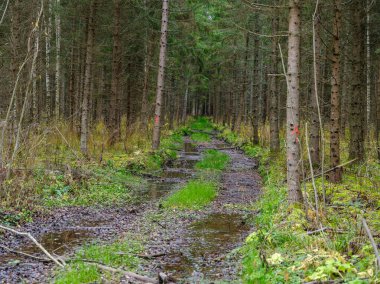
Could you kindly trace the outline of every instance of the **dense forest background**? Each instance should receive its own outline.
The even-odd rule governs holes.
[[[125,139],[137,129],[143,129],[149,136],[153,117],[160,42],[161,1],[23,1],[4,1],[1,28],[1,96],[0,110],[3,126],[1,145],[1,162],[3,166],[16,158],[32,133],[47,131],[45,127],[54,121],[66,124],[78,135],[87,136],[87,128],[92,132],[100,121],[107,126],[110,145],[120,140],[123,132]],[[249,1],[175,1],[171,2],[167,44],[168,48],[163,105],[163,119],[160,124],[170,128],[186,120],[187,115],[208,115],[239,130],[242,125],[251,125],[252,138],[255,143],[270,143],[273,150],[278,149],[281,141],[278,137],[286,122],[286,83],[288,23],[288,6],[286,1],[269,1],[261,4]],[[320,123],[326,130],[333,126],[343,139],[350,137],[350,157],[362,159],[377,146],[370,141],[378,141],[379,105],[378,13],[379,7],[377,1],[351,1],[342,3],[338,1],[319,1],[317,8],[314,0],[300,4],[300,32],[301,42],[299,74],[300,83],[300,119],[303,125],[298,130],[303,133],[305,124],[309,124],[311,156],[313,163],[320,164],[321,142]],[[334,166],[339,165],[339,157],[335,157]],[[337,140],[333,134],[332,141],[335,146]]]
[[[260,161],[259,171],[263,179],[263,194],[257,204],[243,209],[257,215],[254,231],[247,240],[243,278],[249,283],[269,283],[281,276],[284,283],[291,279],[317,281],[356,279],[375,279],[373,269],[380,260],[375,242],[380,235],[379,217],[380,101],[380,2],[375,0],[235,0],[107,0],[1,0],[0,9],[0,220],[11,224],[27,222],[35,212],[56,206],[91,206],[105,200],[109,205],[132,197],[122,179],[151,176],[162,168],[168,160],[177,158],[183,136],[198,135],[199,147],[218,138],[228,142],[232,151],[245,150],[243,154]],[[319,253],[333,258],[333,262],[312,260],[307,256]],[[214,153],[212,158],[225,160],[219,171],[225,170],[229,157]],[[256,176],[253,184],[261,191],[261,180]],[[293,250],[298,250],[299,259],[290,254]],[[217,195],[217,181],[211,199]]]

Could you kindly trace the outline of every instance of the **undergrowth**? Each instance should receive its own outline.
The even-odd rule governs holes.
[[[33,213],[48,208],[66,206],[102,206],[123,205],[137,201],[133,193],[146,184],[140,176],[146,173],[153,174],[160,171],[166,161],[176,158],[178,150],[183,148],[183,136],[184,128],[174,131],[163,130],[160,150],[152,152],[150,146],[150,138],[140,131],[128,134],[122,131],[120,139],[113,144],[109,144],[109,134],[103,123],[99,123],[92,131],[90,138],[89,156],[85,158],[80,154],[78,138],[66,124],[59,125],[49,136],[40,137],[39,146],[35,146],[35,152],[32,159],[27,159],[24,165],[21,161],[17,161],[17,165],[31,167],[27,170],[15,170],[10,178],[1,183],[0,194],[0,222],[9,225],[16,225],[20,223],[32,221]],[[33,136],[30,141],[39,140]],[[20,157],[27,154],[22,152]]]
[[[138,268],[141,260],[137,255],[143,251],[143,247],[140,242],[129,239],[124,239],[108,245],[94,244],[82,247],[75,255],[72,262],[64,268],[59,270],[56,275],[54,283],[59,284],[69,284],[94,283],[103,282],[108,275],[90,262],[100,263],[113,268],[122,268],[128,271],[136,271]]]
[[[229,130],[219,127],[222,132],[221,137],[231,143],[240,147],[250,156],[259,159],[260,163],[259,171],[264,181],[264,191],[259,201],[248,209],[259,212],[255,218],[253,224],[256,229],[246,240],[245,244],[241,249],[244,256],[243,265],[243,283],[301,283],[306,282],[321,283],[325,281],[337,281],[337,283],[379,283],[375,271],[375,257],[371,246],[361,226],[360,216],[365,216],[371,228],[375,232],[379,231],[379,183],[380,172],[378,166],[367,162],[365,166],[352,166],[346,170],[342,184],[332,184],[325,181],[328,203],[325,210],[318,214],[313,207],[313,188],[310,182],[304,184],[303,189],[307,197],[309,206],[305,208],[289,207],[287,201],[286,174],[286,156],[283,152],[272,156],[268,148],[252,145],[249,141],[249,137],[243,137]],[[320,199],[322,195],[321,181],[319,177],[316,183]],[[322,232],[317,232],[321,227],[328,228]]]

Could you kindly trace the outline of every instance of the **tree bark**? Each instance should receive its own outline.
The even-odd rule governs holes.
[[[356,0],[351,3],[351,12],[353,29],[352,31],[353,37],[352,62],[352,94],[351,103],[350,126],[350,132],[351,136],[350,143],[350,159],[358,158],[358,162],[364,158],[364,133],[366,113],[365,102],[366,97],[363,83],[363,79],[365,72],[363,64],[365,60],[364,54],[365,50],[364,44],[365,46],[364,38],[365,30],[364,13],[361,1]]]
[[[270,114],[269,112],[270,120],[270,147],[271,151],[277,151],[280,149],[279,132],[278,106],[278,94],[277,83],[278,61],[278,38],[276,34],[279,28],[279,20],[278,9],[276,9],[274,16],[272,20],[272,32],[274,36],[272,40],[271,66],[270,88],[269,92],[270,100]],[[276,0],[274,4],[277,4],[278,1]]]
[[[91,80],[92,72],[93,52],[95,32],[95,19],[97,4],[97,0],[93,0],[91,4],[90,10],[90,14],[88,20],[88,30],[86,46],[85,74],[84,79],[84,85],[82,105],[81,130],[80,143],[80,147],[81,151],[84,155],[88,155],[88,127],[89,99],[91,92]]]
[[[286,129],[287,137],[287,173],[288,195],[289,204],[302,203],[303,198],[300,186],[300,181],[299,162],[300,158],[299,139],[299,105],[300,85],[299,81],[300,55],[300,0],[290,0],[289,3],[290,8],[289,17],[289,28],[288,51],[288,66],[287,75],[288,85],[287,108],[287,125]]]
[[[318,10],[315,17],[313,22],[315,34],[314,36],[315,58],[315,68],[313,68],[314,81],[312,79],[312,89],[310,101],[311,107],[311,116],[310,139],[310,155],[312,164],[316,165],[320,165],[320,130],[321,132],[319,115],[320,113],[319,96],[320,84],[319,86],[320,78],[320,70],[321,55],[320,51],[321,41],[319,33],[320,21]]]
[[[157,150],[160,144],[161,112],[161,107],[163,99],[165,75],[166,56],[167,42],[168,25],[169,5],[169,0],[163,0],[162,13],[161,32],[160,47],[159,64],[159,68],[157,80],[157,87],[155,113],[153,134],[152,149]]]
[[[48,122],[52,114],[52,107],[51,109],[52,101],[51,94],[50,71],[50,64],[51,42],[52,20],[52,7],[51,0],[47,0],[47,14],[45,14],[45,69],[45,77],[46,99],[46,118]]]
[[[111,94],[110,113],[110,126],[112,130],[112,135],[110,141],[112,145],[119,136],[120,132],[120,123],[119,119],[120,115],[118,112],[120,103],[121,91],[121,84],[122,66],[121,62],[122,58],[121,43],[121,26],[120,22],[121,10],[121,0],[114,0],[114,16],[113,39],[112,64]]]
[[[55,16],[56,34],[56,60],[55,81],[55,119],[59,119],[61,115],[61,83],[61,66],[60,62],[61,56],[61,25],[60,10],[59,12],[60,6],[60,0],[56,0],[56,4],[58,11],[57,11]]]
[[[340,97],[341,87],[340,78],[341,74],[340,53],[340,43],[341,21],[341,0],[334,0],[335,11],[335,15],[333,25],[333,49],[332,60],[331,95],[330,136],[330,164],[331,168],[336,168],[330,174],[329,177],[330,181],[337,183],[341,181],[342,177],[342,169],[337,167],[340,163]]]
[[[252,119],[252,143],[257,144],[259,143],[259,130],[258,132],[259,124],[259,96],[260,80],[259,76],[260,72],[259,67],[259,54],[260,42],[259,37],[255,34],[254,39],[254,58],[253,65],[254,63],[253,70],[253,83],[252,106],[253,111],[251,119]],[[260,32],[259,23],[259,15],[255,15],[254,24],[254,29],[256,34]]]
[[[378,65],[379,70],[378,68],[377,88],[377,95],[376,114],[376,123],[377,125],[375,134],[376,136],[377,154],[378,160],[380,163],[380,59]]]

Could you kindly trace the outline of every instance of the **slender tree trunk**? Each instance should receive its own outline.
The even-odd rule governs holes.
[[[114,143],[116,138],[118,138],[120,133],[120,123],[119,118],[120,114],[118,112],[120,102],[121,92],[121,82],[122,66],[121,62],[122,58],[121,45],[121,26],[120,22],[121,8],[121,0],[114,0],[114,17],[113,40],[112,65],[111,95],[111,104],[110,123],[113,133],[110,142]]]
[[[300,176],[299,167],[300,153],[298,136],[299,138],[299,105],[300,85],[299,81],[300,77],[299,71],[300,65],[300,0],[290,0],[289,3],[290,8],[289,17],[289,28],[288,51],[288,68],[287,73],[288,86],[287,109],[287,125],[286,129],[287,137],[287,181],[289,194],[288,197],[290,204],[298,203],[302,203],[302,193],[300,187]]]
[[[150,68],[152,48],[150,42],[149,43],[148,31],[146,37],[145,42],[145,49],[144,70],[144,74],[143,91],[142,95],[141,112],[140,121],[141,119],[141,129],[145,131],[146,129],[147,131],[148,113],[148,100],[149,82]]]
[[[32,95],[31,93],[32,101],[32,114],[31,119],[34,123],[38,122],[38,101],[37,82],[37,63],[33,64],[31,70],[32,90]],[[39,54],[39,36],[40,38],[39,31],[34,40],[34,59],[36,62]]]
[[[157,89],[156,100],[155,113],[153,134],[152,149],[156,151],[159,147],[160,143],[161,114],[161,107],[163,99],[165,75],[166,56],[167,42],[168,23],[169,7],[169,0],[163,0],[162,15],[161,32],[160,47],[159,64],[159,68],[157,82]]]
[[[366,131],[369,139],[370,135],[371,117],[371,77],[372,76],[371,71],[371,48],[370,43],[371,45],[370,28],[370,0],[366,0],[366,103],[367,101],[366,110]]]
[[[270,119],[270,147],[271,151],[277,151],[280,149],[279,134],[278,101],[277,77],[278,67],[278,37],[275,36],[278,31],[279,27],[279,20],[278,9],[276,9],[275,14],[272,20],[272,30],[274,36],[272,40],[271,68],[270,87]],[[276,5],[278,1],[275,1]]]
[[[350,158],[361,160],[364,158],[364,138],[365,116],[365,92],[363,82],[363,75],[365,71],[363,67],[363,62],[365,62],[364,52],[365,52],[364,42],[365,26],[363,19],[365,19],[361,0],[356,0],[351,3],[351,12],[353,27],[352,33],[353,35],[352,64],[352,93],[351,104],[350,127],[350,132],[351,136],[350,143]]]
[[[61,25],[60,10],[59,12],[60,6],[60,0],[56,0],[56,7],[58,10],[56,13],[55,17],[56,33],[56,60],[55,81],[55,115],[56,119],[59,119],[61,115],[61,61],[60,63],[61,57]]]
[[[88,30],[86,48],[85,72],[84,81],[84,85],[82,105],[81,129],[80,144],[80,148],[82,153],[86,155],[88,154],[88,127],[89,99],[91,92],[91,83],[93,55],[94,40],[95,34],[95,19],[97,4],[97,0],[93,0],[91,4],[90,10],[90,14],[88,20]]]
[[[340,80],[341,75],[340,52],[340,43],[341,21],[341,0],[334,0],[335,8],[335,15],[333,25],[333,51],[332,58],[331,97],[331,113],[330,118],[331,122],[330,127],[330,163],[331,167],[336,169],[331,172],[329,177],[331,181],[336,183],[341,181],[342,177],[342,173],[341,168],[337,168],[340,163],[340,97],[341,87]]]
[[[51,109],[52,101],[51,94],[50,71],[50,64],[51,42],[52,20],[52,7],[51,0],[47,0],[47,14],[45,14],[45,77],[46,99],[46,118],[48,122],[51,117],[52,113],[52,107]]]
[[[377,102],[376,107],[377,105],[376,112],[377,121],[376,124],[377,124],[376,131],[377,150],[378,161],[380,162],[380,61],[379,59],[378,68],[377,89]]]
[[[319,13],[317,13],[313,22],[315,34],[314,36],[315,58],[315,67],[313,70],[314,80],[312,80],[312,90],[310,99],[311,109],[311,116],[310,139],[310,156],[311,160],[314,165],[319,165],[320,163],[320,126],[320,118],[319,120],[320,107],[318,102],[319,100],[319,93],[320,69],[321,55],[320,46],[321,46],[319,33],[320,21]]]
[[[253,78],[254,83],[253,84],[252,107],[253,111],[251,119],[252,119],[252,125],[253,129],[252,138],[252,143],[257,144],[259,143],[259,135],[258,131],[259,125],[259,102],[260,80],[260,75],[259,54],[260,42],[259,38],[256,34],[254,37],[254,45]],[[254,29],[257,34],[260,32],[259,23],[259,16],[255,14],[254,25]]]
[[[187,114],[188,94],[189,96],[189,78],[186,78],[185,87],[185,92],[183,102],[182,117],[181,122],[184,123],[186,122]]]

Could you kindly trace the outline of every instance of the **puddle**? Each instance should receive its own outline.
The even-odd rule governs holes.
[[[183,171],[174,169],[167,169],[169,170],[165,170],[161,176],[162,178],[167,179],[186,179],[190,177],[191,177],[192,174],[188,172]]]
[[[38,241],[46,250],[53,254],[62,255],[70,251],[75,247],[81,245],[93,235],[89,230],[79,230],[72,229],[56,232],[52,232],[44,234]],[[36,246],[32,244],[19,247],[18,251],[33,255],[41,255],[42,253],[40,249]],[[9,253],[11,254],[2,255],[0,259],[0,264],[4,264],[22,259],[20,255]]]
[[[171,182],[153,181],[149,181],[147,190],[145,193],[146,197],[150,200],[154,200],[153,201],[157,200],[166,195],[172,190],[177,183],[178,182]]]
[[[181,247],[181,252],[173,252],[174,257],[165,265],[165,269],[172,272],[174,276],[181,277],[187,277],[195,273],[207,274],[207,276],[212,278],[213,274],[214,265],[204,265],[213,262],[217,262],[219,257],[231,251],[235,245],[239,243],[243,234],[249,231],[250,227],[242,222],[242,216],[238,214],[226,214],[217,213],[209,215],[205,218],[190,225],[188,234],[186,237],[188,247]]]
[[[193,154],[198,153],[198,151],[197,147],[193,144],[189,142],[185,142],[184,145],[184,153],[187,154]]]
[[[198,156],[194,157],[195,156],[187,156],[187,158],[186,159],[182,158],[178,159],[174,161],[172,166],[176,168],[193,169],[195,165],[200,159]],[[190,157],[192,158],[189,158]]]
[[[141,193],[144,198],[148,198],[151,202],[159,199],[163,197],[173,190],[175,186],[181,182],[189,179],[192,175],[192,170],[197,162],[200,158],[200,154],[197,149],[195,145],[189,142],[185,142],[183,149],[179,154],[179,158],[169,163],[160,176],[157,180],[153,180],[149,181],[147,187]]]

